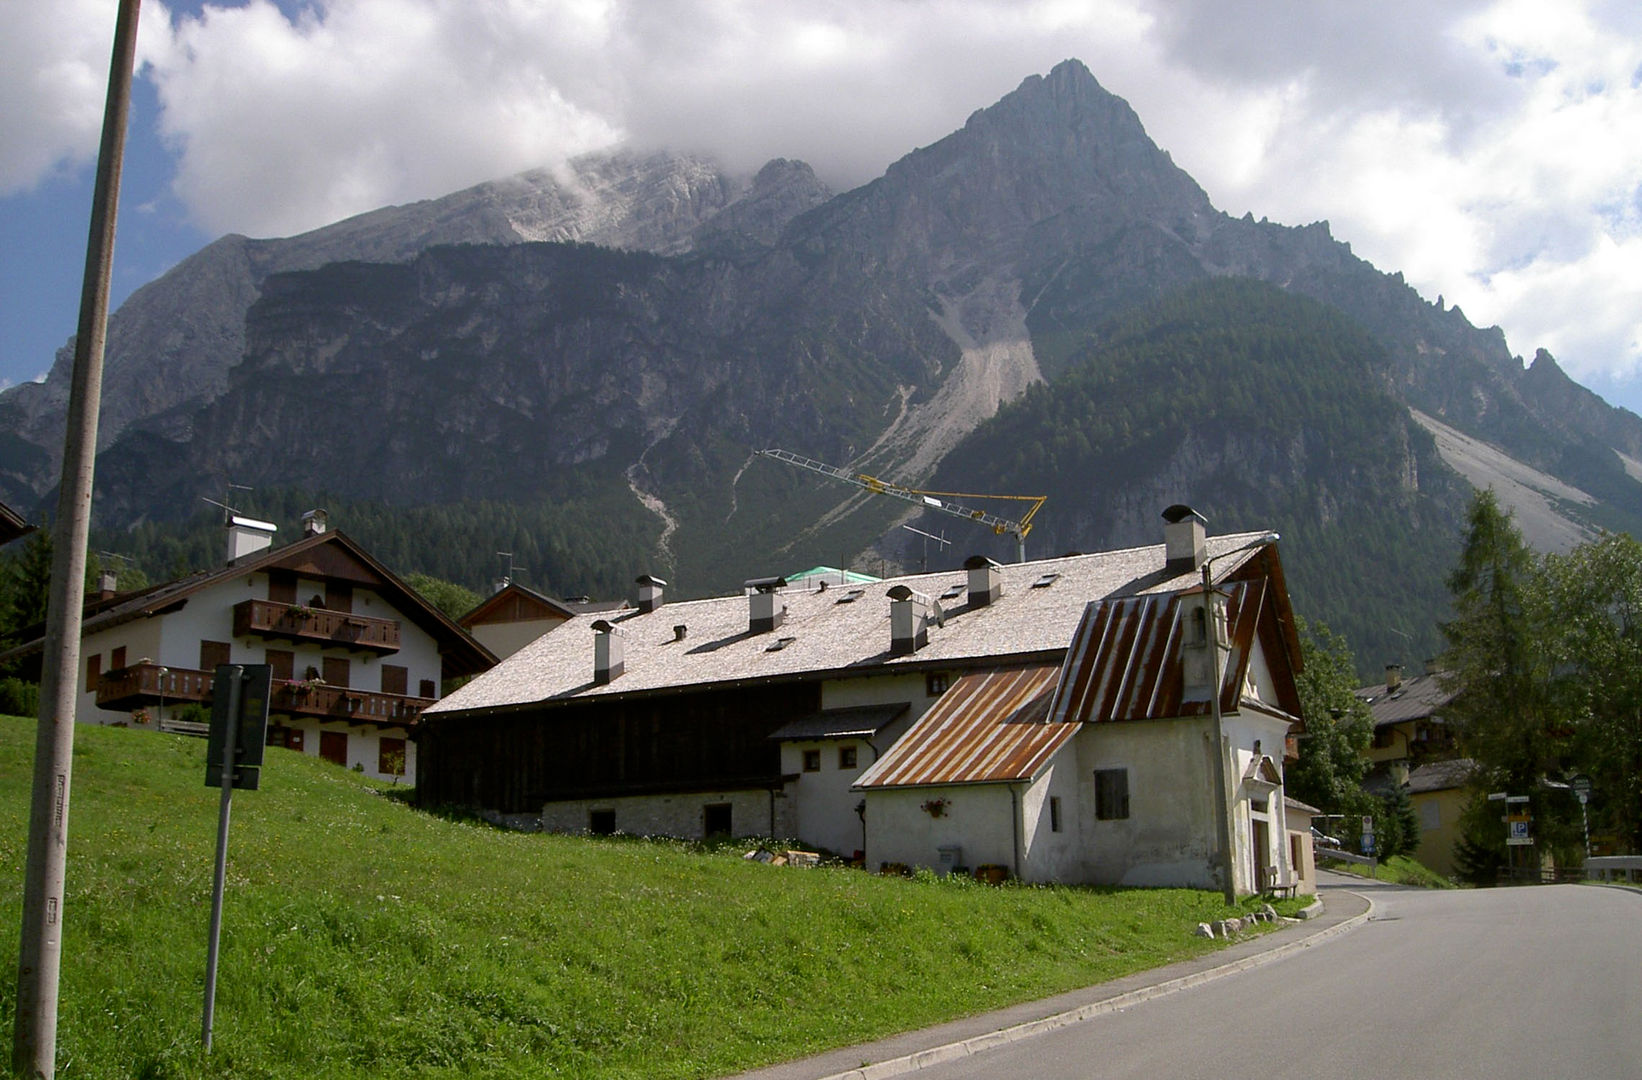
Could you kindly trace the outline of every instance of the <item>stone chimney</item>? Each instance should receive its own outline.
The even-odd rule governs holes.
[[[971,608],[988,606],[997,602],[1002,596],[1001,565],[985,556],[975,555],[965,561],[964,566],[968,573],[968,603]]]
[[[642,613],[653,612],[664,604],[664,590],[668,583],[664,580],[646,573],[634,580],[637,587],[635,606]]]
[[[301,519],[302,534],[304,538],[320,535],[328,531],[328,512],[321,508],[314,508],[302,514]]]
[[[896,585],[889,588],[891,632],[891,654],[895,656],[909,655],[928,644],[928,613],[930,609],[930,598],[904,585]]]
[[[227,534],[226,560],[230,566],[237,561],[270,548],[277,528],[274,524],[234,515],[228,519]]]
[[[593,681],[595,685],[607,685],[622,674],[624,669],[624,643],[619,630],[606,620],[600,619],[593,622],[595,652]]]
[[[1162,512],[1165,523],[1164,536],[1167,569],[1176,573],[1182,573],[1200,568],[1206,556],[1206,519],[1190,507],[1183,504],[1174,504]]]
[[[784,622],[786,607],[781,601],[779,591],[788,584],[782,576],[747,580],[744,585],[749,597],[749,632],[755,634],[771,632]]]
[[[1397,690],[1401,687],[1403,668],[1401,664],[1392,663],[1385,666],[1386,687],[1388,692]]]

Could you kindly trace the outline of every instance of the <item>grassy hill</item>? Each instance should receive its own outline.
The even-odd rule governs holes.
[[[731,849],[709,851],[673,843],[513,833],[416,812],[391,790],[313,758],[271,748],[262,790],[235,794],[213,1055],[206,1061],[198,1045],[218,792],[203,786],[203,742],[147,732],[83,727],[75,749],[58,1062],[60,1077],[709,1077],[1116,977],[1218,947],[1189,935],[1195,923],[1226,915],[1217,895],[1195,891],[990,887],[880,877],[842,869],[790,870],[744,862]],[[0,717],[0,964],[0,1023],[10,1032],[34,723]]]

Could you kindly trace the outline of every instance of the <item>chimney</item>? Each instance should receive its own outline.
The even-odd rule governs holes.
[[[226,560],[231,565],[238,560],[271,548],[277,528],[274,524],[234,515],[230,516],[227,527],[227,537]]]
[[[98,575],[98,600],[109,600],[117,593],[117,574],[114,570],[104,569]]]
[[[749,591],[749,632],[754,634],[771,632],[783,623],[786,612],[785,604],[778,605],[780,598],[777,590],[784,588],[787,583],[782,576],[749,580],[744,583],[744,588]]]
[[[1178,573],[1199,569],[1206,555],[1206,519],[1190,507],[1183,504],[1174,504],[1162,512],[1165,523],[1164,538],[1166,553],[1166,569]]]
[[[668,583],[660,578],[645,574],[634,580],[637,586],[636,607],[640,613],[651,613],[663,605],[663,590]]]
[[[1394,691],[1400,688],[1402,680],[1402,665],[1393,663],[1385,666],[1386,685],[1387,691]]]
[[[887,591],[890,599],[891,643],[891,656],[909,655],[928,644],[927,628],[928,624],[927,614],[930,606],[930,598],[904,585],[894,585]]]
[[[997,602],[1002,596],[1001,577],[1001,565],[993,560],[981,555],[974,555],[965,561],[964,566],[968,573],[968,603],[971,608],[988,606]]]
[[[1183,701],[1209,701],[1214,690],[1215,649],[1219,650],[1219,666],[1223,677],[1226,670],[1230,649],[1225,621],[1224,598],[1216,591],[1205,592],[1199,587],[1181,594],[1179,602],[1180,617],[1183,622],[1181,629],[1181,652],[1183,683]]]
[[[302,534],[304,538],[315,536],[325,533],[328,529],[328,513],[324,509],[316,508],[303,513],[301,517]]]
[[[607,620],[600,619],[593,623],[595,651],[594,685],[607,685],[622,674],[624,669],[624,644],[619,631]]]

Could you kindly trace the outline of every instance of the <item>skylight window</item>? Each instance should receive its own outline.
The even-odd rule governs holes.
[[[765,648],[765,652],[773,652],[780,651],[795,641],[796,637],[781,637]]]
[[[866,593],[864,589],[857,588],[849,590],[846,594],[837,600],[835,604],[846,604],[851,603],[861,598]]]
[[[1032,589],[1046,588],[1052,585],[1061,575],[1056,572],[1050,572],[1043,575],[1033,582],[1031,586]]]
[[[940,600],[949,600],[954,599],[963,594],[967,588],[967,584],[963,582],[959,582],[948,587],[940,596]]]

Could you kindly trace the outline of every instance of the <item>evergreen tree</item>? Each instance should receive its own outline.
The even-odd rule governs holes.
[[[1420,831],[1419,821],[1406,786],[1398,783],[1388,793],[1381,797],[1375,819],[1377,852],[1380,858],[1388,859],[1398,855],[1412,855],[1419,845]]]
[[[1372,737],[1372,718],[1367,705],[1353,693],[1356,680],[1349,644],[1322,623],[1309,624],[1297,619],[1304,665],[1297,681],[1306,732],[1299,740],[1299,759],[1285,770],[1285,788],[1287,793],[1330,814],[1358,815],[1369,811],[1369,800],[1359,785],[1369,763],[1365,755]]]

